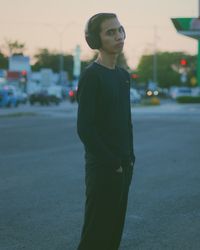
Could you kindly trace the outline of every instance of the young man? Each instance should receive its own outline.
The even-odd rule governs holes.
[[[100,50],[96,61],[89,65],[80,77],[77,98],[79,104],[78,108],[77,131],[80,138],[84,145],[85,151],[85,175],[86,193],[85,214],[84,223],[78,250],[117,250],[119,247],[123,230],[127,205],[129,188],[131,182],[135,158],[134,154],[130,102],[130,78],[128,73],[123,69],[116,65],[117,56],[122,52],[125,38],[125,32],[116,15],[112,13],[100,13],[91,17],[86,25],[85,37],[90,48]]]

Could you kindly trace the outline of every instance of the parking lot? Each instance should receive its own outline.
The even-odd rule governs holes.
[[[0,250],[19,250],[23,249],[32,250],[75,250],[79,241],[83,220],[85,195],[84,184],[84,158],[83,147],[76,133],[76,114],[77,104],[62,103],[60,106],[44,107],[39,106],[31,107],[27,105],[9,109],[0,109],[0,129],[1,133],[0,158]],[[125,227],[120,250],[173,250],[200,250],[200,170],[199,166],[200,158],[200,105],[178,105],[173,103],[162,105],[158,107],[136,107],[132,110],[134,131],[134,143],[137,160],[136,160],[134,176],[129,195],[129,201]]]

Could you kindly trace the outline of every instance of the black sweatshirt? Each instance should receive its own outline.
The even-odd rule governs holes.
[[[92,155],[99,163],[109,165],[115,169],[119,168],[122,160],[129,157],[134,162],[135,159],[133,147],[133,140],[130,103],[130,77],[127,71],[117,66],[113,70],[93,62],[86,69],[81,75],[78,86],[77,98],[78,104],[78,108],[77,131],[80,138],[84,145],[86,154]]]

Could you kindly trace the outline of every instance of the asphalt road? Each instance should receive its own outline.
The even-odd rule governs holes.
[[[49,109],[48,112],[43,111],[21,116],[0,117],[0,250],[76,250],[80,236],[83,220],[85,195],[84,184],[84,159],[83,148],[76,133],[76,109],[72,109],[74,116],[58,108]],[[121,250],[200,250],[200,105],[180,105],[155,108],[136,108],[133,114],[135,152],[137,157],[132,185],[130,189],[128,209],[123,237],[121,244]]]

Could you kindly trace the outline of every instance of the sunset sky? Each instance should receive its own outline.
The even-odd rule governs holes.
[[[113,12],[117,14],[120,21],[125,28],[127,36],[125,43],[124,51],[130,67],[135,69],[141,55],[145,53],[150,53],[153,51],[155,38],[156,36],[156,48],[160,51],[183,51],[192,54],[197,54],[197,42],[193,39],[182,36],[177,33],[170,20],[173,17],[197,17],[198,13],[198,0],[127,0],[123,1],[115,0],[43,0],[0,0],[0,45],[2,49],[6,39],[17,40],[26,44],[26,55],[33,56],[39,48],[45,48],[60,51],[61,46],[64,53],[72,53],[78,43],[81,47],[82,53],[80,58],[85,59],[92,56],[92,51],[87,45],[84,38],[84,30],[85,24],[90,16],[99,12]]]

